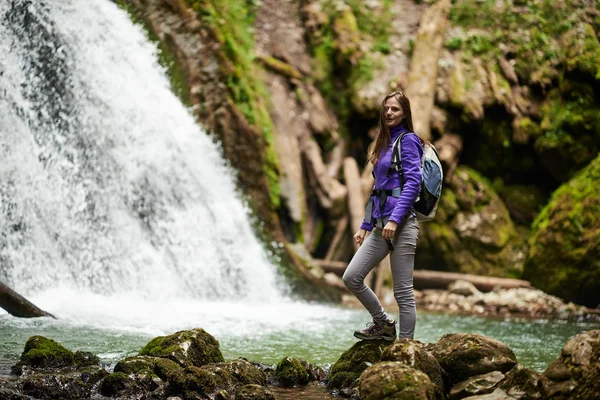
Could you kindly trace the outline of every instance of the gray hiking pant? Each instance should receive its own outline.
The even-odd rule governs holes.
[[[393,292],[399,307],[399,338],[413,338],[416,320],[416,307],[413,288],[413,276],[415,253],[419,230],[417,219],[413,216],[398,226],[395,237],[392,241],[395,250],[390,253],[391,268],[393,283]],[[366,238],[352,259],[343,276],[343,280],[346,286],[358,299],[369,312],[375,322],[380,322],[389,318],[376,295],[364,282],[366,276],[389,252],[387,245],[381,235],[381,230],[375,230]]]

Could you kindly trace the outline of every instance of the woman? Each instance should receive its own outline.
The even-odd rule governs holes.
[[[413,206],[419,192],[421,179],[420,163],[423,152],[423,142],[413,131],[412,119],[409,99],[401,92],[395,92],[383,98],[376,138],[368,153],[368,161],[372,163],[375,180],[373,193],[369,200],[365,219],[354,237],[355,242],[360,246],[344,273],[343,279],[346,286],[358,299],[369,312],[374,320],[365,329],[355,331],[353,335],[360,339],[383,339],[391,341],[396,340],[396,323],[386,312],[374,292],[363,282],[368,273],[390,252],[390,256],[394,295],[400,309],[399,338],[413,338],[416,318],[416,308],[413,289],[413,276],[414,260],[419,228]],[[403,185],[397,171],[392,168],[392,144],[401,134],[400,157],[403,174]],[[366,232],[374,230],[365,240]]]

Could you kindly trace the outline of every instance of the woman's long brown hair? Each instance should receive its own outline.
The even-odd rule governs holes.
[[[404,114],[404,118],[401,123],[404,124],[409,131],[414,132],[410,104],[408,97],[401,91],[396,91],[386,96],[383,100],[381,105],[380,116],[376,132],[376,136],[375,140],[368,150],[368,161],[375,165],[383,151],[385,149],[391,144],[391,137],[390,130],[385,121],[385,105],[387,100],[393,97],[398,101]]]

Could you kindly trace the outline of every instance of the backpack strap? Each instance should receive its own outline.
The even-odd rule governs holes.
[[[404,136],[410,132],[406,131],[402,132],[394,142],[392,146],[392,155],[390,168],[388,170],[387,175],[390,175],[391,171],[395,171],[399,174],[400,180],[400,187],[402,188],[404,183],[404,179],[401,162],[401,157],[400,150],[401,142]]]

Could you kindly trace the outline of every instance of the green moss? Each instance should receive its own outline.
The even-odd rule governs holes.
[[[600,150],[600,101],[596,97],[595,90],[586,84],[564,80],[560,86],[550,91],[542,107],[543,117],[540,126],[543,133],[535,142],[535,147],[538,152],[556,154],[565,172],[561,179],[567,178],[591,161]]]
[[[469,36],[466,44],[459,47],[485,59],[490,59],[502,56],[502,48],[514,49],[517,61],[515,70],[521,81],[549,85],[559,76],[559,64],[566,62],[583,71],[592,71],[595,75],[598,70],[597,40],[590,25],[583,28],[586,3],[569,0],[558,3],[551,0],[542,0],[534,2],[527,2],[527,7],[516,8],[510,1],[499,5],[493,0],[458,0],[453,3],[449,16],[452,24],[477,33]],[[562,38],[565,33],[584,28],[587,34],[569,36],[581,40],[581,45],[573,46],[562,44]],[[479,35],[482,31],[492,33],[488,36]],[[575,49],[576,57],[569,56]]]
[[[139,355],[167,358],[177,363],[182,366],[188,366],[190,365],[199,366],[214,362],[223,362],[223,357],[219,348],[219,344],[217,340],[202,329],[198,328],[191,330],[177,332],[171,335],[164,337],[158,337],[153,339],[140,351]]]
[[[260,75],[259,63],[255,63],[253,29],[255,4],[246,0],[235,0],[224,2],[216,0],[185,0],[198,14],[211,29],[222,46],[223,52],[222,67],[224,75],[228,76],[227,89],[232,100],[244,115],[250,124],[256,126],[264,136],[266,145],[266,162],[263,167],[263,171],[268,180],[271,202],[276,209],[280,206],[279,165],[273,137],[273,124],[267,107],[270,100],[269,94],[261,80],[256,77]]]
[[[354,382],[367,367],[379,361],[381,354],[390,343],[383,340],[374,340],[372,341],[361,341],[356,343],[339,358],[330,369],[329,377],[328,388],[333,389],[340,389],[346,387],[350,387]]]
[[[452,37],[447,40],[445,44],[446,48],[450,49],[451,50],[457,50],[462,48],[463,44],[463,39],[459,37]]]
[[[265,65],[265,67],[281,75],[294,79],[302,79],[303,77],[301,73],[295,68],[289,64],[285,62],[269,56],[261,56],[257,58]]]
[[[309,383],[310,377],[306,369],[300,360],[293,358],[285,357],[277,364],[276,371],[276,376],[280,383],[284,386],[304,385]]]
[[[567,66],[569,70],[578,70],[600,81],[600,44],[592,26],[588,24],[583,24],[581,31],[570,36],[567,52]]]
[[[74,365],[74,354],[70,351],[55,341],[41,336],[32,336],[27,341],[20,359],[20,363],[22,364],[31,366],[35,368],[59,368]]]
[[[530,280],[535,287],[576,303],[596,307],[600,302],[600,248],[597,241],[600,236],[600,184],[600,155],[569,181],[556,190],[547,206],[541,211],[533,223],[529,240],[530,247],[525,264],[524,278]]]

